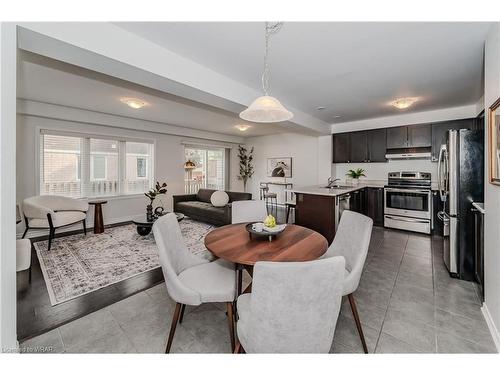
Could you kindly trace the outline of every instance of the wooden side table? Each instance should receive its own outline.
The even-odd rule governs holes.
[[[94,213],[94,232],[95,234],[99,234],[104,232],[104,227],[102,209],[102,205],[107,203],[107,201],[105,200],[97,200],[95,201],[91,201],[90,200],[89,205],[93,205],[95,206]]]

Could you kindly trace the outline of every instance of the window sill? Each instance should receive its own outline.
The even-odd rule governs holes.
[[[122,195],[106,196],[97,196],[93,197],[81,198],[80,199],[89,201],[98,200],[109,200],[111,201],[116,200],[129,199],[133,199],[142,197],[146,198],[143,193],[139,193],[137,194]]]

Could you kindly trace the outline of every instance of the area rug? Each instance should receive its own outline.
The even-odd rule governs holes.
[[[54,239],[50,251],[47,251],[48,241],[39,241],[34,244],[51,302],[53,306],[159,267],[158,250],[152,233],[146,236],[137,235],[135,224],[107,228],[104,233],[96,235],[92,233],[67,236]],[[180,224],[182,234],[189,250],[196,255],[211,260],[214,256],[204,247],[204,236],[215,227],[210,225],[185,218]]]

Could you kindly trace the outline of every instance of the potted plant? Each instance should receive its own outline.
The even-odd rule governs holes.
[[[364,175],[365,170],[361,168],[357,168],[359,169],[352,169],[347,172],[346,175],[347,176],[352,179],[352,184],[354,185],[358,185],[360,176],[361,177],[366,177],[365,173]]]
[[[147,221],[152,221],[154,220],[153,211],[153,203],[156,197],[161,194],[166,194],[167,190],[166,186],[168,185],[165,183],[160,184],[159,182],[156,182],[155,188],[150,190],[146,193],[143,194],[150,199],[150,203],[147,206],[146,217],[147,215]]]
[[[244,190],[246,193],[246,185],[249,178],[251,178],[254,173],[253,160],[253,156],[254,148],[252,147],[249,152],[244,146],[240,145],[238,147],[239,169],[239,174],[237,177],[238,179],[243,181],[244,186]]]

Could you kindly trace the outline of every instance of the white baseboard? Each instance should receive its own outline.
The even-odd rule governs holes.
[[[481,308],[482,313],[485,319],[491,334],[497,350],[497,352],[500,352],[500,334],[497,328],[485,303],[484,302]]]
[[[133,219],[141,216],[141,214],[136,215],[131,215],[117,218],[113,218],[106,221],[104,225],[109,225],[114,224],[121,223],[133,220]],[[48,229],[32,229],[28,231],[28,232],[25,238],[34,238],[48,235]],[[82,230],[82,223],[77,223],[77,224],[62,228],[56,231],[56,234],[68,232],[76,230]],[[93,230],[93,220],[90,224],[87,220],[87,230]],[[21,231],[15,235],[19,239],[21,238],[23,233]]]

